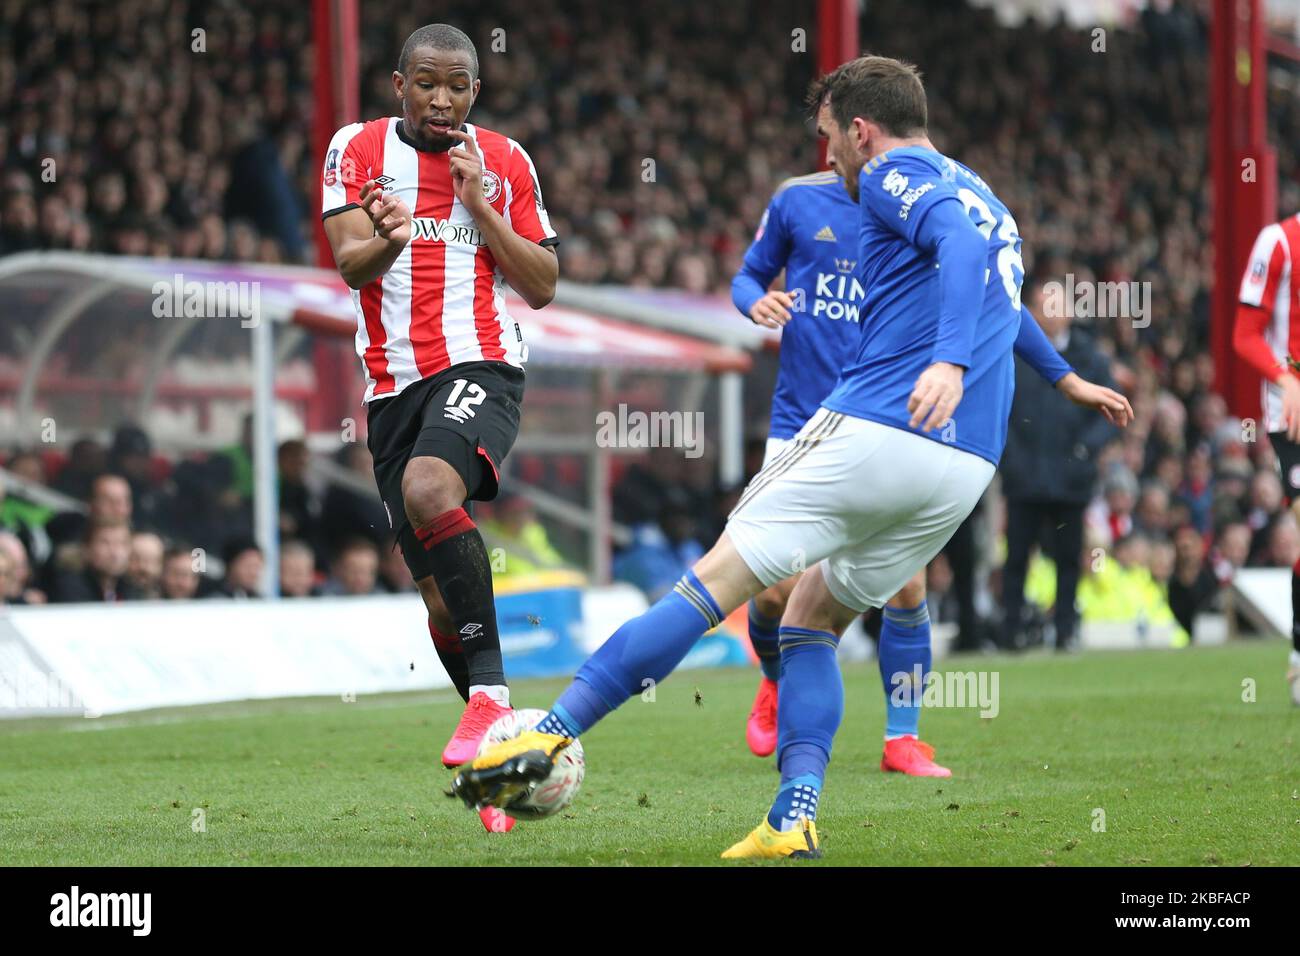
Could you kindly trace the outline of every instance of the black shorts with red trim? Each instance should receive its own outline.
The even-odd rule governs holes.
[[[1284,431],[1268,433],[1279,466],[1280,476],[1286,496],[1291,503],[1300,500],[1300,444],[1291,441]]]
[[[505,362],[481,361],[458,364],[407,387],[396,396],[372,401],[368,407],[368,441],[377,485],[409,570],[416,581],[431,574],[425,548],[419,543],[409,522],[402,496],[402,479],[407,464],[413,457],[437,457],[452,466],[463,480],[470,500],[490,501],[498,495],[500,467],[517,438],[524,387],[524,371]]]

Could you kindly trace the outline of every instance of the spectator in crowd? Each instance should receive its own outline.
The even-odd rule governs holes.
[[[1225,525],[1219,533],[1211,561],[1213,570],[1220,585],[1229,584],[1238,570],[1246,565],[1250,555],[1251,533],[1249,527],[1244,523],[1237,521]]]
[[[1165,485],[1159,479],[1151,479],[1144,483],[1141,489],[1134,514],[1135,528],[1153,539],[1165,538],[1170,529],[1170,495]]]
[[[1206,560],[1206,551],[1204,538],[1192,525],[1185,525],[1176,531],[1174,537],[1175,559],[1173,572],[1168,581],[1168,598],[1171,609],[1180,625],[1191,639],[1195,636],[1194,623],[1196,615],[1208,609],[1219,593],[1219,583]]]
[[[332,574],[322,590],[324,594],[356,596],[376,593],[379,562],[378,548],[370,538],[358,537],[344,543],[336,553],[332,566]]]
[[[996,29],[991,11],[947,0],[874,0],[863,9],[861,29],[876,49],[920,63],[931,95],[936,146],[978,168],[1016,213],[1032,277],[1023,290],[1028,302],[1052,279],[1146,284],[1151,312],[1141,324],[1126,316],[1095,316],[1089,329],[1139,416],[1124,439],[1097,454],[1090,480],[1103,491],[1085,515],[1106,549],[1137,530],[1175,540],[1170,601],[1191,569],[1187,524],[1214,547],[1192,579],[1228,580],[1239,566],[1280,562],[1294,547],[1292,525],[1282,526],[1266,473],[1275,466],[1267,442],[1251,442],[1213,389],[1213,361],[1207,345],[1213,249],[1208,242],[1206,15],[1189,3],[1148,4],[1136,27],[1111,30],[1103,69],[1082,34],[1057,20]],[[0,4],[0,252],[33,248],[289,261],[310,255],[311,210],[324,158],[314,154],[299,102],[312,90],[309,23],[282,4],[208,5],[206,54],[191,53],[186,9],[122,0],[81,17],[57,0],[51,4]],[[724,292],[774,185],[811,167],[809,138],[788,135],[802,123],[797,101],[815,66],[807,56],[771,56],[771,39],[754,25],[798,22],[801,3],[629,6],[611,21],[601,0],[568,0],[562,31],[529,0],[478,0],[454,6],[472,22],[512,22],[511,54],[483,62],[495,93],[483,120],[530,144],[557,232],[571,239],[565,273],[577,281]],[[220,554],[225,542],[251,533],[251,459],[245,439],[225,454],[177,462],[172,474],[180,502],[162,532]],[[691,538],[668,530],[677,513],[716,523],[730,491],[703,487],[683,474],[680,455],[652,455],[632,466],[615,488],[615,519],[661,536],[648,552],[641,532],[632,554],[679,564]],[[318,529],[303,526],[292,485],[295,462],[282,462],[284,512],[321,556],[358,534],[386,547],[389,529],[359,444],[341,455],[360,477],[354,488],[332,488]],[[74,443],[52,486],[84,501],[110,466],[108,450],[88,436]],[[372,0],[362,52],[399,45],[422,15],[393,0]],[[390,61],[363,54],[361,120],[392,113]],[[1300,143],[1300,96],[1273,96],[1269,122],[1278,143]],[[1300,209],[1300,168],[1291,149],[1278,151],[1279,207]],[[135,491],[134,515],[91,503],[91,520],[153,521],[131,465],[113,456]],[[94,72],[94,103],[78,115],[65,108],[77,76]],[[76,566],[87,518],[63,516],[61,541]],[[981,56],[947,55],[974,35],[981,39]],[[57,183],[37,179],[45,156],[57,160]],[[642,161],[656,156],[657,181],[643,182]],[[1113,119],[1120,109],[1135,120],[1116,138]],[[24,537],[34,567],[55,567]],[[1146,549],[1158,572],[1168,555],[1158,544]]]
[[[91,487],[96,478],[103,474],[107,468],[107,450],[97,441],[87,436],[74,441],[70,449],[67,461],[54,480],[52,486],[55,490],[82,501],[88,500],[91,495]]]
[[[133,502],[130,484],[122,475],[111,473],[102,473],[93,479],[90,486],[89,507],[86,513],[76,511],[62,512],[52,517],[46,526],[47,532],[56,551],[64,544],[81,541],[85,536],[88,525],[95,522],[130,524],[133,514]]]
[[[1190,511],[1191,520],[1196,529],[1203,534],[1210,533],[1212,526],[1214,493],[1213,476],[1213,465],[1208,447],[1203,445],[1196,448],[1188,458],[1185,470],[1185,478],[1179,489],[1179,500],[1186,504]],[[1169,456],[1176,460],[1178,456]]]
[[[306,542],[295,539],[280,542],[279,582],[282,597],[298,598],[319,596],[322,592],[316,581],[316,558],[313,550]]]
[[[493,572],[506,575],[526,574],[548,569],[565,567],[564,559],[552,546],[530,500],[521,495],[505,493],[498,498],[491,506],[491,517],[479,524],[488,543],[493,559]]]
[[[13,452],[5,466],[9,472],[21,479],[36,485],[48,485],[45,466],[40,454],[34,451],[18,449]]]
[[[0,594],[0,602],[10,604],[45,604],[47,599],[44,592],[31,586],[31,571],[28,555],[21,540],[10,531],[0,531],[0,553],[5,561],[7,570]]]
[[[1273,523],[1269,537],[1268,550],[1266,557],[1267,565],[1273,567],[1292,567],[1300,558],[1300,530],[1297,526],[1295,517],[1289,512],[1285,512]]]
[[[130,552],[126,577],[128,582],[140,598],[154,600],[161,598],[161,584],[165,547],[162,538],[155,533],[146,531],[136,531],[131,537]]]
[[[1261,469],[1252,475],[1249,486],[1248,500],[1243,522],[1252,530],[1251,564],[1261,561],[1276,522],[1281,516],[1287,513],[1283,506],[1283,491],[1281,482],[1275,471]]]
[[[166,527],[169,517],[170,503],[168,490],[155,479],[152,442],[145,431],[134,424],[123,424],[116,429],[108,456],[109,470],[125,479],[129,486],[132,505],[130,519],[133,527],[156,531]]]
[[[0,476],[0,528],[13,534],[20,540],[33,562],[47,561],[51,551],[51,544],[45,528],[54,512],[49,508],[29,502],[8,493],[6,480]]]
[[[261,549],[252,539],[236,538],[228,542],[223,551],[223,561],[225,565],[225,576],[220,586],[213,592],[213,596],[235,598],[256,598],[261,596],[259,591],[265,560]]]
[[[1138,488],[1137,480],[1127,467],[1119,467],[1107,476],[1102,487],[1102,496],[1088,506],[1085,517],[1088,525],[1096,530],[1105,547],[1133,533],[1135,529],[1133,514]]]
[[[208,480],[216,491],[214,505],[216,512],[222,516],[222,521],[242,529],[250,527],[254,477],[253,472],[253,414],[249,412],[243,416],[239,442],[222,449],[210,459]],[[239,533],[236,538],[245,536]]]
[[[364,443],[352,442],[344,445],[338,453],[338,459],[356,479],[353,484],[334,483],[328,488],[322,508],[321,530],[324,543],[331,553],[336,553],[348,542],[357,537],[366,537],[379,547],[391,532],[390,523],[382,502],[374,492],[374,481],[370,453]]]
[[[1134,532],[1115,543],[1112,557],[1098,562],[1097,568],[1085,574],[1078,591],[1078,599],[1082,617],[1085,622],[1136,624],[1139,637],[1145,637],[1153,627],[1178,626],[1164,592],[1151,573],[1151,542],[1143,533]],[[1181,639],[1175,637],[1175,643],[1186,643],[1184,634]]]
[[[22,603],[20,596],[11,597],[11,595],[18,595],[17,586],[17,567],[12,555],[0,549],[0,604]]]
[[[279,480],[279,521],[280,533],[283,538],[300,538],[314,546],[320,544],[317,540],[320,515],[320,503],[315,493],[306,483],[311,458],[309,449],[304,441],[296,439],[282,442],[277,451],[277,460]]]
[[[694,535],[696,520],[693,513],[668,506],[663,517],[658,523],[644,522],[633,528],[634,539],[631,545],[615,556],[612,569],[614,579],[631,583],[644,591],[652,602],[668,592],[688,569],[703,555],[703,549]]]
[[[195,560],[191,549],[180,546],[173,546],[164,553],[160,585],[161,597],[168,600],[184,600],[199,597],[201,576],[195,568]]]
[[[381,590],[391,594],[414,593],[417,589],[399,549],[391,542],[386,542],[380,550],[380,557],[378,585]]]
[[[1031,548],[1041,541],[1056,567],[1055,634],[1057,649],[1064,650],[1074,644],[1077,622],[1075,598],[1079,577],[1078,556],[1083,546],[1084,512],[1097,477],[1097,459],[1104,446],[1117,436],[1117,430],[1094,411],[1073,404],[1017,357],[1015,391],[1001,470],[1003,491],[1007,498],[1007,559],[1004,571],[1002,645],[1009,648],[1023,645],[1020,638],[1026,574]],[[1113,388],[1108,360],[1099,352],[1084,328],[1072,327],[1073,305],[1049,300],[1037,284],[1031,293],[1029,312],[1037,318],[1056,349],[1083,379]]]
[[[131,547],[131,534],[129,526],[125,522],[98,518],[88,527],[81,555],[81,566],[75,570],[70,568],[59,572],[52,587],[51,600],[58,603],[85,602],[99,602],[112,603],[139,598],[139,593],[127,578]]]

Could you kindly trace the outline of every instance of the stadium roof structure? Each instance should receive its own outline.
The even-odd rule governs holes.
[[[345,339],[356,336],[356,318],[350,290],[335,272],[326,269],[198,260],[116,256],[45,250],[0,258],[0,297],[6,305],[9,346],[19,360],[0,369],[0,377],[16,395],[15,422],[34,424],[38,390],[88,394],[106,385],[129,390],[142,410],[164,394],[161,384],[166,370],[191,330],[205,322],[240,322],[251,340],[255,528],[267,556],[264,593],[276,594],[277,542],[274,411],[277,397],[286,397],[285,383],[276,381],[277,351],[294,337],[274,335],[277,327]],[[748,348],[761,347],[770,337],[738,314],[725,299],[609,287],[589,288],[564,283],[552,305],[535,312],[511,292],[505,300],[527,330],[529,366],[591,373],[596,395],[606,395],[610,375],[624,370],[718,378],[719,477],[733,484],[743,477],[742,375],[752,367]],[[90,350],[122,346],[145,353],[143,379],[139,383],[83,381],[78,376],[48,375],[51,358],[79,319],[92,314],[104,322],[91,323]],[[608,498],[609,450],[594,446],[594,438],[571,437],[569,444],[591,446],[592,492],[586,515],[564,514],[561,501],[533,500],[592,530],[591,566],[598,582],[608,577],[608,560],[602,544],[614,533]],[[159,332],[116,343],[122,320],[163,318]]]
[[[20,287],[68,288],[70,283],[84,284],[90,289],[74,303],[61,303],[57,327],[42,326],[50,345],[86,311],[118,290],[153,292],[161,282],[169,289],[198,282],[210,293],[203,315],[217,316],[221,287],[229,283],[256,283],[261,316],[275,321],[295,324],[320,334],[351,338],[356,334],[356,319],[349,289],[336,272],[324,269],[204,260],[162,259],[55,251],[22,253],[0,259],[0,292],[8,300]],[[563,295],[543,310],[534,312],[513,292],[505,296],[513,315],[526,317],[530,364],[552,367],[659,369],[720,373],[748,371],[752,363],[742,346],[751,345],[752,336],[735,335],[737,347],[707,333],[707,323],[678,326],[679,335],[657,319],[666,311],[663,301],[627,302],[613,316],[601,301],[617,302],[617,293],[584,300],[580,287],[565,286],[582,302],[574,303]],[[33,356],[27,374],[34,381],[41,371],[40,354]],[[746,332],[752,327],[733,311],[735,326]]]

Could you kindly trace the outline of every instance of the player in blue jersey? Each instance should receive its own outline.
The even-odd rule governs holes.
[[[779,368],[772,400],[764,466],[780,455],[832,391],[842,368],[858,349],[864,288],[855,276],[860,211],[840,175],[832,170],[787,179],[775,191],[732,285],[732,299],[738,310],[757,324],[782,331]],[[912,674],[928,675],[932,662],[930,623],[925,590],[925,568],[921,568],[884,606],[877,654],[885,701],[886,724],[880,769],[918,776],[949,777],[952,772],[934,761],[934,749],[919,738],[921,694],[912,692]],[[763,672],[746,727],[746,742],[756,756],[768,756],[776,749],[780,668],[779,627],[788,599],[798,579],[797,574],[757,594],[748,604],[748,633]],[[1054,350],[1036,351],[1031,329],[1016,339],[1015,350],[1054,385],[1073,370]],[[785,289],[769,289],[783,271]]]
[[[1019,238],[1010,214],[978,175],[936,152],[927,137],[925,92],[913,66],[871,55],[851,61],[818,82],[814,92],[832,164],[861,208],[857,269],[865,292],[860,342],[828,397],[790,445],[751,481],[717,543],[668,594],[642,615],[626,623],[587,661],[538,727],[484,751],[453,780],[453,790],[469,805],[507,807],[550,773],[555,755],[628,698],[667,676],[700,637],[730,612],[806,563],[780,625],[779,790],[764,821],[723,857],[819,857],[815,814],[843,705],[843,689],[834,649],[845,626],[868,607],[881,606],[933,557],[973,507],[993,475],[1004,442],[1013,384],[1012,343],[1037,323],[1021,322]],[[1125,426],[1133,413],[1123,395],[1067,375],[1075,384],[1069,397],[1098,409],[1116,425]],[[1036,350],[1052,349],[1040,329]]]
[[[731,286],[733,303],[757,325],[782,329],[780,358],[771,409],[763,467],[782,453],[827,397],[860,339],[860,312],[865,292],[856,275],[859,209],[838,174],[832,170],[793,178],[778,186]],[[921,568],[885,606],[877,655],[885,695],[886,727],[880,769],[919,776],[950,777],[951,771],[934,762],[934,748],[919,739],[920,694],[907,692],[916,667],[928,674],[931,662],[930,621],[925,602],[925,571]],[[798,579],[797,574],[757,594],[748,604],[748,633],[763,672],[746,726],[746,742],[756,756],[768,756],[776,749],[780,667],[779,628],[788,599]],[[784,271],[784,289],[769,289],[776,276]]]

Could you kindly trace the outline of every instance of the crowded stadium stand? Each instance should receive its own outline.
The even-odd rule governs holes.
[[[0,434],[0,583],[6,604],[272,595],[360,596],[412,591],[370,476],[352,303],[318,236],[321,157],[315,144],[312,18],[280,0],[187,4],[137,0],[94,4],[0,4]],[[561,288],[554,304],[536,313],[517,302],[530,342],[528,403],[499,501],[478,512],[489,544],[516,563],[499,574],[577,573],[565,587],[623,581],[653,600],[715,539],[744,482],[760,463],[778,342],[737,314],[726,293],[775,186],[820,162],[801,96],[817,70],[815,56],[769,56],[766,47],[804,28],[807,51],[817,50],[816,18],[794,0],[610,7],[600,0],[566,1],[563,20],[533,15],[539,0],[451,0],[437,16],[480,25],[483,92],[474,119],[528,145],[560,243]],[[1300,556],[1300,530],[1288,511],[1269,442],[1244,440],[1253,415],[1216,384],[1212,302],[1209,3],[1171,0],[1109,5],[1101,22],[1093,4],[872,0],[861,9],[860,46],[919,63],[931,96],[934,145],[980,170],[1015,212],[1024,238],[1026,302],[1041,308],[1054,283],[1113,283],[1142,292],[1142,314],[1077,313],[1072,328],[1135,407],[1136,422],[1102,442],[1089,464],[1079,601],[1084,645],[1183,644],[1290,625],[1244,594],[1248,615],[1226,617],[1225,595],[1243,571],[1290,568]],[[1003,621],[1007,515],[1023,494],[995,481],[962,538],[929,568],[931,612],[958,649],[1052,645],[1056,566],[1035,545],[1015,621]],[[1283,4],[1267,4],[1266,139],[1275,145],[1278,213],[1300,210],[1300,20]],[[357,54],[360,120],[392,112],[392,52],[429,12],[389,0],[367,0]],[[677,448],[602,448],[591,425],[599,410],[706,412],[706,454],[691,458]],[[130,521],[129,558],[99,572],[83,533],[101,515]],[[185,311],[186,284],[203,285],[197,313]],[[492,51],[498,21],[505,55]]]

